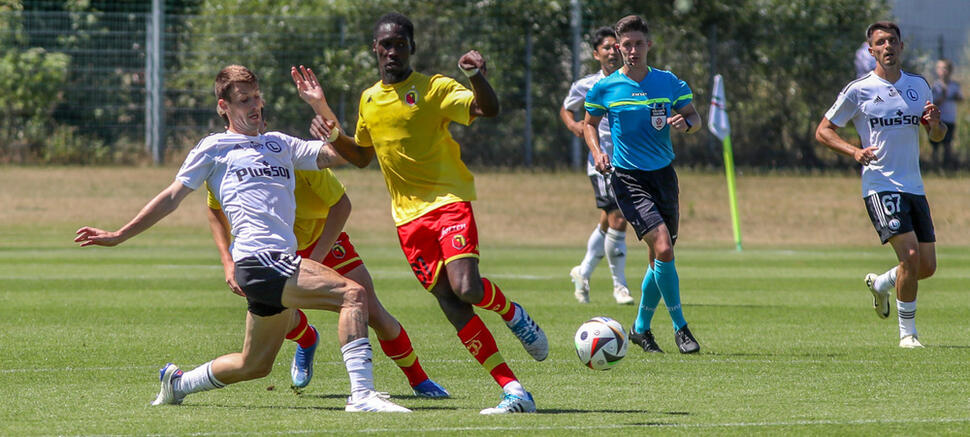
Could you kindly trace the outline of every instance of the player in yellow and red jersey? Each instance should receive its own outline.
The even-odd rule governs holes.
[[[359,167],[365,167],[377,156],[391,197],[392,211],[402,248],[418,280],[436,298],[445,315],[458,331],[458,336],[469,351],[503,389],[505,395],[498,407],[482,410],[482,414],[535,412],[535,402],[504,361],[489,330],[474,312],[474,306],[497,312],[535,360],[542,361],[548,354],[548,342],[544,333],[519,304],[508,299],[496,284],[480,276],[478,265],[478,234],[470,202],[475,199],[474,178],[460,158],[460,148],[447,130],[451,121],[466,125],[479,116],[492,117],[499,113],[498,98],[485,77],[485,60],[477,51],[469,51],[457,62],[471,83],[470,90],[453,79],[440,75],[428,76],[411,70],[409,59],[416,49],[412,22],[402,14],[393,13],[382,16],[375,25],[373,48],[378,58],[381,80],[361,94],[357,128],[354,138],[335,133],[336,123],[318,116],[311,127],[312,134],[334,139],[338,153]],[[294,78],[302,98],[321,114],[323,92],[311,70],[302,69]]]

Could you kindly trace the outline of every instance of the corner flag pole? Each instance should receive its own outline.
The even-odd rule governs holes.
[[[723,157],[725,168],[733,230],[733,234],[737,252],[742,250],[740,226],[738,213],[733,156],[730,135],[730,125],[726,110],[726,102],[721,75],[714,76],[714,81],[708,127],[711,132],[723,142]]]

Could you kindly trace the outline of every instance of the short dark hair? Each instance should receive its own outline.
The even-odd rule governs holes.
[[[227,101],[231,101],[231,87],[233,83],[248,83],[258,88],[258,79],[256,75],[246,67],[239,65],[229,65],[220,70],[215,79],[214,88],[214,93],[216,97]]]
[[[878,21],[869,25],[866,31],[866,40],[871,46],[871,37],[875,30],[881,30],[887,32],[894,32],[897,38],[901,40],[901,32],[897,24],[893,22],[887,21]]]
[[[636,31],[644,33],[645,35],[649,34],[649,29],[645,20],[641,17],[637,15],[629,15],[619,20],[614,27],[615,33],[618,37],[625,33]]]
[[[410,19],[404,15],[396,12],[391,13],[388,13],[379,18],[373,29],[373,33],[375,37],[380,27],[385,24],[393,24],[402,27],[405,31],[412,50],[415,48],[414,37],[414,26]]]
[[[612,28],[608,26],[604,26],[595,30],[591,37],[589,42],[591,46],[594,51],[599,47],[606,38],[611,37],[616,39],[616,34]]]

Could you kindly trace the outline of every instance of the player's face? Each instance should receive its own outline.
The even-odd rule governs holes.
[[[374,45],[374,50],[377,56],[380,70],[383,77],[391,77],[404,79],[401,76],[410,72],[409,58],[411,53],[410,41],[404,28],[396,24],[387,23],[380,26],[375,34]]]
[[[878,63],[886,67],[897,67],[901,66],[901,55],[903,48],[903,44],[899,39],[895,32],[877,29],[873,31],[870,40],[870,53],[874,56]]]
[[[639,31],[631,31],[619,35],[619,39],[616,46],[621,54],[625,65],[629,68],[637,67],[638,68],[645,68],[647,53],[652,45],[652,41],[648,40],[645,34]]]
[[[259,87],[250,83],[232,83],[230,90],[230,100],[220,99],[218,104],[225,112],[229,120],[230,130],[247,135],[258,135],[263,125],[262,112],[264,103],[261,97]]]
[[[621,56],[616,48],[617,40],[612,37],[606,37],[601,42],[594,50],[593,57],[600,62],[602,69],[608,72],[613,72],[621,66]]]
[[[935,69],[937,77],[942,79],[949,78],[951,74],[950,70],[945,62],[940,61],[936,63]]]

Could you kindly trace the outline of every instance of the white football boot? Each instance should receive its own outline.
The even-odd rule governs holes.
[[[873,297],[873,307],[879,317],[885,319],[890,315],[890,295],[888,291],[882,292],[875,289],[875,282],[878,275],[875,273],[868,273],[865,277],[865,283]]]
[[[531,318],[526,312],[522,306],[514,302],[512,304],[516,309],[517,317],[510,321],[506,322],[507,326],[520,341],[527,352],[537,361],[542,361],[548,356],[549,348],[547,337],[543,330]]]
[[[356,400],[349,396],[345,409],[348,412],[380,412],[409,413],[413,411],[389,401],[390,396],[388,394],[375,391],[371,391],[364,396]]]
[[[916,348],[923,348],[925,347],[921,344],[916,335],[905,335],[900,340],[899,347],[911,349]]]
[[[581,266],[576,266],[571,269],[570,274],[571,279],[574,284],[574,295],[579,303],[589,303],[589,282],[580,272]]]
[[[616,284],[613,291],[613,295],[615,299],[618,304],[626,305],[633,304],[634,300],[630,293],[629,289],[625,286],[620,284]]]
[[[536,407],[531,393],[526,392],[528,398],[522,398],[512,394],[508,393],[505,394],[502,401],[495,407],[481,410],[480,414],[486,415],[499,414],[524,413],[532,413],[536,412]]]
[[[156,399],[150,404],[154,406],[163,405],[178,405],[182,403],[184,396],[178,397],[175,392],[174,387],[173,380],[181,377],[183,373],[174,363],[167,363],[160,371],[160,391]]]

